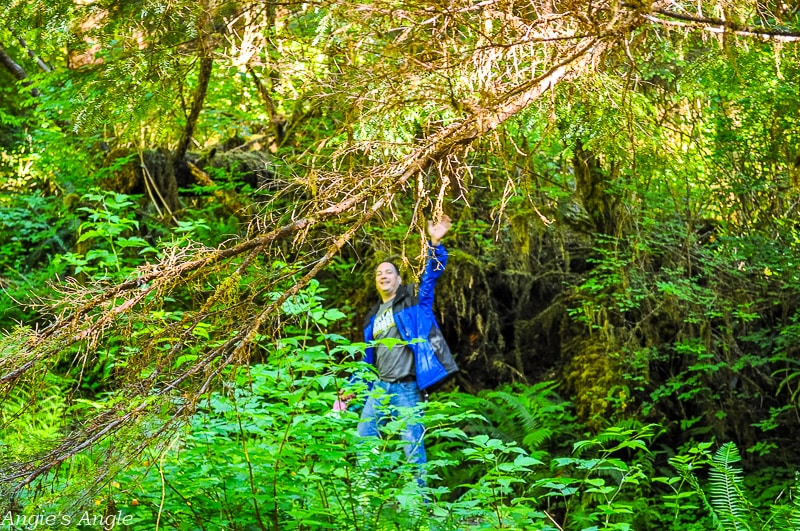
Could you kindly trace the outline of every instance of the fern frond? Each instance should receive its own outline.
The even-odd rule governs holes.
[[[487,397],[499,400],[500,404],[508,406],[512,410],[512,414],[521,420],[523,428],[527,431],[534,429],[538,426],[538,422],[529,405],[524,403],[519,395],[514,395],[509,392],[503,391],[492,391],[487,393]]]
[[[796,487],[794,488],[795,494],[793,501],[792,508],[787,518],[791,526],[791,529],[800,530],[800,488]]]
[[[710,486],[710,501],[719,524],[720,529],[727,531],[749,531],[750,510],[748,502],[741,488],[742,480],[742,469],[732,465],[742,460],[735,443],[729,442],[721,446],[712,458],[709,474]]]
[[[486,398],[496,400],[503,414],[495,418],[499,420],[499,427],[513,439],[529,450],[533,451],[540,448],[553,434],[552,430],[544,426],[541,418],[550,404],[548,396],[541,391],[518,394],[503,390],[499,390],[486,393]]]

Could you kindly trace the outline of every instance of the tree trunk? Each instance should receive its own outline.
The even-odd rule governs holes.
[[[199,116],[204,104],[211,76],[213,65],[213,59],[209,56],[203,56],[200,61],[200,69],[198,79],[198,84],[193,97],[192,104],[182,136],[173,154],[173,166],[180,164],[184,157],[191,141]]]
[[[27,78],[27,74],[23,67],[17,63],[9,56],[1,44],[0,46],[0,61],[11,74],[18,80],[23,80]]]
[[[617,202],[609,192],[609,177],[602,169],[594,154],[590,151],[585,150],[580,140],[576,145],[573,160],[574,171],[576,178],[576,188],[580,197],[582,205],[592,222],[595,231],[600,234],[614,235],[618,227]]]
[[[30,86],[30,82],[26,82],[24,81],[28,76],[24,68],[11,58],[7,53],[2,45],[0,45],[0,62],[17,80],[22,81],[24,86]],[[39,94],[38,90],[34,88],[30,91],[33,96],[38,96]]]
[[[198,84],[193,96],[190,111],[181,137],[168,165],[164,187],[162,194],[169,210],[173,213],[178,210],[180,204],[178,194],[177,175],[179,168],[185,164],[184,159],[196,127],[199,116],[204,104],[213,68],[213,59],[212,55],[214,48],[212,13],[212,7],[207,4],[204,7],[204,15],[199,30],[198,41],[199,45],[198,52],[200,59],[200,65],[198,77]]]

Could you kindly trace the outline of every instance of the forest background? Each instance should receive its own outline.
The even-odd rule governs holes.
[[[796,2],[556,0],[310,2],[54,0],[4,3],[0,37],[0,331],[0,529],[58,514],[54,529],[798,529],[800,311],[800,8]],[[462,370],[425,404],[429,458],[427,486],[419,488],[394,439],[357,443],[357,411],[329,412],[338,391],[359,368],[361,319],[374,301],[373,267],[385,257],[397,257],[409,282],[423,269],[424,226],[446,213],[453,219],[448,268],[437,289],[436,314]]]

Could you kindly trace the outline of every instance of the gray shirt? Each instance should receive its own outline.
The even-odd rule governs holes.
[[[375,365],[380,379],[389,382],[394,382],[414,374],[414,356],[410,348],[404,344],[395,344],[390,347],[386,345],[378,344],[375,348]],[[397,329],[392,310],[393,299],[381,304],[376,314],[373,326],[373,336],[374,340],[391,339],[401,341],[401,337]]]

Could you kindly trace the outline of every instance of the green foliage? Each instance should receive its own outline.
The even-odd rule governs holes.
[[[324,307],[321,286],[315,284],[284,303],[283,312],[292,323],[291,334],[278,338],[261,337],[265,363],[226,370],[223,387],[202,397],[188,423],[120,469],[105,470],[104,486],[67,487],[57,476],[53,478],[59,495],[36,497],[36,487],[17,498],[23,514],[49,513],[71,515],[112,511],[134,528],[166,525],[181,529],[225,528],[246,530],[255,523],[266,529],[413,529],[417,530],[522,529],[557,529],[552,511],[563,512],[562,528],[628,529],[635,486],[639,484],[646,449],[642,441],[652,436],[652,428],[613,428],[574,445],[574,457],[552,458],[542,448],[548,444],[557,452],[570,424],[568,406],[553,392],[553,383],[518,389],[518,397],[511,389],[485,393],[480,398],[456,393],[425,405],[430,461],[424,469],[429,485],[421,488],[417,482],[419,470],[406,462],[398,434],[405,428],[402,418],[388,422],[385,439],[359,439],[355,431],[359,413],[348,411],[334,414],[330,407],[345,382],[343,375],[359,367],[348,362],[364,348],[324,329],[345,317],[342,312]],[[98,474],[93,450],[71,459],[67,476]],[[502,440],[477,432],[489,428],[509,439],[518,437],[534,454],[510,440]],[[4,447],[7,458],[24,443],[22,438],[8,438]],[[105,408],[103,401],[77,401],[74,407]],[[466,466],[475,473],[453,482],[453,472]],[[158,424],[158,416],[142,421],[145,432]],[[490,405],[484,420],[471,408]],[[52,430],[62,418],[58,410],[48,422]],[[95,449],[101,456],[110,450],[108,441]],[[175,406],[184,399],[175,395]]]
[[[25,452],[36,449],[39,444],[57,437],[65,425],[63,413],[67,406],[67,399],[54,376],[46,381],[44,386],[38,388],[20,389],[3,400],[0,410],[0,463],[12,461],[21,457]],[[26,422],[12,422],[18,417],[24,418]]]
[[[25,502],[57,505],[69,495],[109,512],[118,503],[141,526],[304,528],[425,528],[429,511],[444,528],[582,529],[639,527],[645,517],[676,529],[797,527],[796,504],[769,504],[746,495],[747,479],[771,492],[757,472],[744,478],[731,443],[713,453],[697,439],[734,440],[765,468],[796,464],[797,412],[800,346],[797,204],[800,179],[797,45],[761,42],[726,32],[719,39],[682,27],[665,28],[656,12],[606,34],[613,45],[582,74],[549,84],[550,90],[482,139],[459,136],[451,146],[435,142],[463,118],[464,131],[502,118],[506,92],[523,96],[540,75],[582,58],[564,52],[607,12],[574,8],[557,17],[542,16],[544,3],[527,10],[460,6],[346,4],[201,2],[85,3],[58,0],[4,3],[0,45],[28,74],[22,83],[4,68],[0,78],[0,330],[26,330],[3,345],[2,391],[16,384],[17,353],[46,340],[38,335],[54,318],[31,303],[53,299],[66,275],[86,290],[57,304],[55,314],[92,302],[94,294],[164,256],[183,264],[244,233],[253,238],[351,198],[365,200],[294,239],[255,245],[253,254],[182,276],[127,314],[124,298],[111,300],[104,337],[55,347],[59,355],[34,368],[62,380],[39,387],[21,384],[3,401],[2,464],[25,456],[25,440],[37,439],[36,451],[127,401],[151,405],[137,430],[123,432],[133,464],[101,489],[48,476]],[[449,270],[437,295],[437,314],[462,364],[461,382],[478,394],[454,393],[426,406],[431,454],[426,508],[395,440],[379,441],[364,474],[353,432],[355,413],[329,414],[342,373],[333,363],[359,352],[341,336],[353,333],[365,291],[357,272],[376,253],[419,248],[415,233],[426,205],[441,202],[456,220]],[[165,160],[186,130],[203,58],[214,58],[209,86],[190,140],[193,150],[258,150],[268,184],[258,195],[242,194],[233,169],[208,172],[217,185],[181,189],[182,207],[167,227],[153,219],[147,199],[96,188],[111,185],[124,160],[103,166],[106,150],[161,150]],[[187,399],[159,390],[158,370],[187,370],[239,332],[261,308],[281,299],[269,281],[288,291],[328,251],[346,254],[321,275],[341,311],[323,307],[321,283],[283,302],[274,322],[259,324],[249,365],[227,370],[219,387],[212,377],[192,419],[167,444],[153,433]],[[771,6],[732,0],[724,6],[677,2],[675,11],[723,18],[734,26],[797,30],[797,10],[785,2]],[[62,464],[63,478],[117,473],[125,464],[104,460],[115,447],[106,441]],[[423,168],[398,194],[385,195],[398,176],[391,162],[410,153]],[[690,448],[672,459],[680,474],[649,485],[647,475],[680,447]],[[391,213],[369,227],[347,228],[379,198]],[[656,513],[653,491],[665,488],[674,520]],[[218,191],[236,200],[228,212],[219,207]],[[138,381],[147,390],[133,400],[126,394]],[[649,422],[664,423],[654,457],[655,432]],[[214,369],[207,365],[185,377],[189,382]],[[570,31],[558,33],[574,12],[580,15]],[[609,19],[633,9],[623,2]],[[82,51],[88,64],[79,67],[72,61]]]
[[[17,196],[15,201],[6,203],[0,211],[0,222],[4,228],[0,239],[0,267],[4,272],[4,276],[16,272],[20,274],[28,273],[36,266],[40,266],[42,261],[46,261],[57,252],[66,250],[70,242],[68,233],[74,221],[64,217],[57,219],[56,214],[58,207],[56,201],[34,196]]]
[[[160,516],[169,525],[242,529],[255,521],[271,527],[271,522],[280,522],[281,528],[332,528],[337,518],[348,517],[343,508],[352,508],[353,501],[347,480],[355,475],[352,449],[355,443],[352,431],[345,428],[353,419],[332,415],[329,407],[335,397],[334,378],[298,375],[319,365],[328,354],[317,347],[297,351],[288,346],[269,360],[273,362],[284,360],[279,366],[261,365],[239,371],[229,393],[214,393],[207,398],[168,454],[157,455],[130,469],[120,481],[120,497],[139,500],[135,511],[137,525],[151,527]],[[290,351],[296,357],[293,363],[284,363]],[[196,465],[187,470],[185,462],[191,462]],[[169,495],[161,493],[166,485]]]
[[[680,516],[703,513],[708,520],[706,525],[722,531],[761,530],[780,530],[794,528],[795,524],[786,525],[790,522],[797,522],[798,508],[796,498],[785,502],[780,494],[776,499],[767,501],[769,507],[759,507],[754,504],[755,497],[745,489],[742,469],[735,465],[742,460],[735,443],[729,442],[718,447],[715,452],[711,452],[712,443],[699,443],[690,447],[685,453],[672,457],[670,461],[680,476],[653,478],[658,482],[662,482],[669,486],[673,493],[664,496],[667,506],[674,511],[673,529],[679,529]],[[707,484],[703,484],[701,473],[705,468],[708,474]],[[700,505],[696,505],[695,499],[700,500]],[[789,490],[796,491],[796,485]]]
[[[568,516],[581,528],[630,529],[635,510],[633,502],[647,485],[652,465],[652,457],[646,445],[656,433],[657,425],[647,425],[633,428],[614,426],[589,439],[575,442],[573,452],[574,456],[554,459],[553,463],[563,475],[556,479],[540,480],[544,487],[556,487],[549,495],[562,497],[566,506]]]
[[[557,433],[561,436],[565,435],[563,428],[574,421],[569,403],[561,399],[553,382],[544,382],[529,386],[518,385],[503,387],[499,389],[482,391],[477,395],[456,394],[447,398],[459,403],[463,408],[480,412],[479,422],[471,423],[466,429],[467,433],[483,434],[509,442],[513,442],[533,453],[541,450]]]
[[[123,278],[144,261],[149,253],[157,253],[156,249],[142,237],[138,236],[139,222],[136,218],[133,208],[137,204],[126,195],[109,192],[92,192],[83,195],[81,201],[92,206],[79,206],[76,211],[85,215],[88,219],[78,226],[76,245],[79,249],[85,248],[85,252],[68,252],[55,259],[56,264],[64,263],[70,267],[73,274],[84,276],[88,275],[97,280],[102,280],[110,277]]]
[[[0,299],[0,329],[9,329],[19,322],[26,322],[32,315],[31,309],[25,307],[22,303],[29,301],[32,293],[46,294],[45,284],[64,269],[53,261],[57,254],[67,252],[71,247],[78,221],[74,216],[66,215],[61,211],[63,207],[57,198],[48,198],[37,195],[18,195],[0,199],[0,288],[4,292]]]
[[[644,441],[653,436],[653,426],[638,429],[614,428],[574,445],[574,457],[553,458],[549,466],[517,445],[484,435],[465,436],[460,426],[475,420],[468,411],[453,415],[456,402],[428,404],[429,439],[460,441],[461,450],[435,443],[429,447],[429,486],[420,492],[413,467],[406,464],[396,435],[403,429],[403,422],[389,422],[387,439],[358,440],[355,433],[356,413],[333,414],[330,410],[339,380],[327,371],[327,353],[311,345],[299,350],[294,345],[267,364],[240,371],[230,391],[209,395],[190,424],[162,454],[150,456],[128,470],[112,492],[116,503],[135,516],[137,525],[152,526],[160,514],[161,522],[245,528],[247,523],[260,522],[268,529],[392,529],[399,525],[405,529],[554,529],[551,513],[565,506],[563,528],[630,529],[633,503],[646,478],[648,458]],[[453,497],[453,481],[436,481],[438,475],[473,464],[481,471],[470,480],[459,480],[459,496]]]

